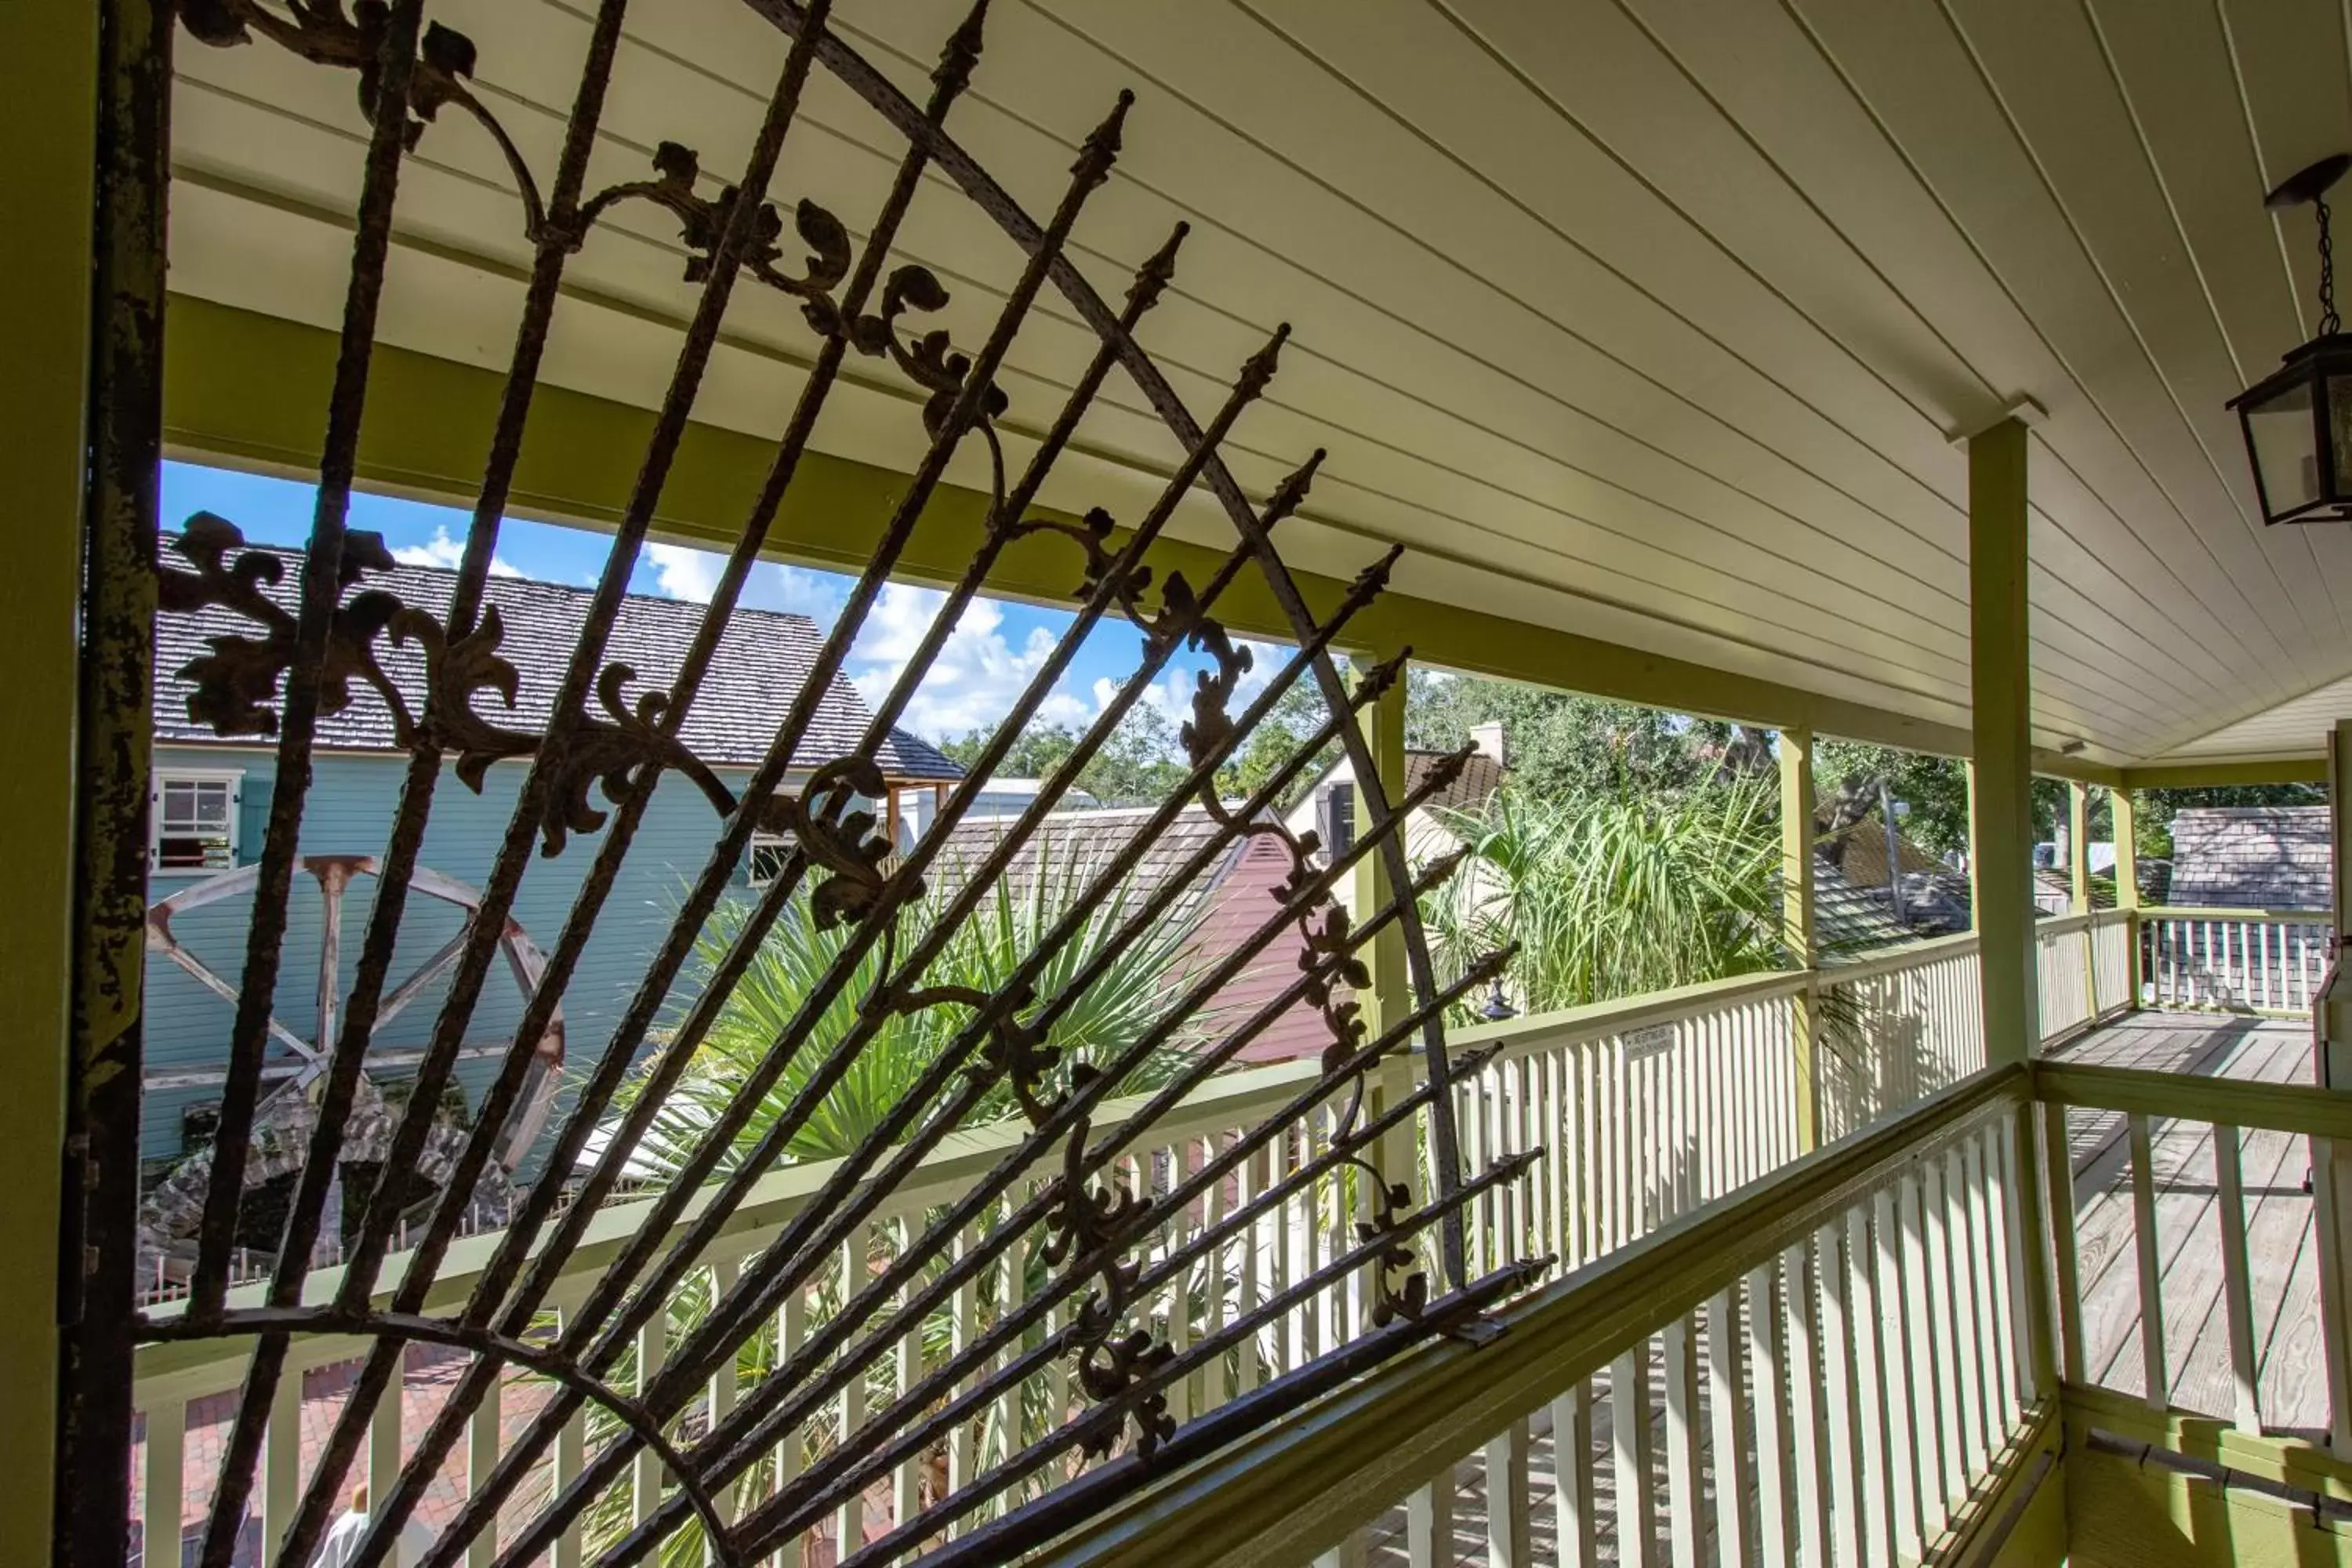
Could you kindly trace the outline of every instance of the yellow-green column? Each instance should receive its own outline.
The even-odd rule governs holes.
[[[1375,1037],[1411,1014],[1412,994],[1402,927],[1391,921],[1361,952],[1372,983],[1359,999],[1367,1030]],[[1361,711],[1361,725],[1385,800],[1393,804],[1406,793],[1405,725],[1406,672],[1401,668],[1386,691]],[[1370,921],[1389,904],[1394,892],[1384,856],[1370,852],[1358,859],[1353,870],[1352,904],[1358,921]],[[1418,1192],[1416,1142],[1412,1121],[1392,1131],[1383,1142],[1379,1163],[1387,1181],[1404,1181]],[[1400,1046],[1381,1068],[1374,1090],[1380,1104],[1392,1104],[1410,1091],[1417,1078],[1413,1057],[1409,1044]],[[1354,809],[1358,834],[1370,833],[1374,817],[1369,796],[1359,781]],[[1380,662],[1394,656],[1396,648],[1380,648],[1358,656],[1360,661]]]
[[[1815,786],[1813,770],[1814,736],[1805,729],[1783,729],[1778,737],[1782,834],[1782,939],[1790,954],[1809,974],[1817,968],[1818,955],[1813,842]],[[1791,1040],[1797,1075],[1796,1112],[1798,1147],[1801,1152],[1817,1147],[1821,1100],[1818,995],[1811,983],[1792,999]]]
[[[0,1563],[35,1564],[50,1561],[56,1399],[58,1226],[71,970],[77,609],[79,584],[97,78],[97,7],[85,0],[14,0],[0,6],[0,58],[8,60],[9,87],[0,102],[0,339],[9,345],[9,372],[0,378],[0,500],[10,521],[7,614],[0,616],[0,731],[9,738],[9,766],[0,770],[0,864],[8,868],[9,897],[0,907],[0,972],[7,986],[7,1091],[0,1096],[0,1364],[7,1367],[9,1419],[0,1423]]]
[[[2027,561],[2027,430],[2016,418],[2005,418],[1969,441],[1973,759],[1972,847],[1986,1057],[1990,1064],[2027,1060],[2039,1042],[2032,868],[2029,622]]]
[[[2086,917],[2093,911],[2089,862],[2089,785],[2080,781],[2068,781],[2070,915]],[[2096,978],[2096,935],[2086,918],[2079,938],[2084,966],[2085,1000],[2090,1018],[2096,1019],[2101,1005]]]
[[[2112,829],[2116,847],[2115,872],[2116,909],[2124,914],[2126,954],[2126,989],[2122,1005],[2137,1009],[2141,994],[2139,908],[2136,841],[2136,814],[2134,792],[2125,787],[2109,791]]]
[[[2025,1063],[2034,1054],[2039,1034],[2032,850],[2028,551],[2027,429],[2011,416],[1969,440],[1972,679],[1971,858],[1986,1058],[1990,1067]],[[2017,1297],[2027,1332],[2027,1359],[2035,1393],[2055,1392],[2057,1372],[2042,1205],[2029,1199],[2015,1205],[2023,1276]],[[2014,1122],[2014,1144],[2024,1194],[2041,1192],[2045,1132],[2031,1102],[2020,1102]]]
[[[2347,887],[2347,871],[2352,871],[2352,803],[2345,798],[2352,790],[2352,720],[2339,720],[2330,733],[2327,780],[2332,829],[2334,909],[2337,966],[2343,966],[2347,951],[2352,950],[2352,891]],[[2328,1084],[2337,1089],[2352,1089],[2352,978],[2340,982],[2323,1024],[2329,1047]]]

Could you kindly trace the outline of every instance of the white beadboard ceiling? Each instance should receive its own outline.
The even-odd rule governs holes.
[[[2228,398],[2313,330],[2311,217],[2261,206],[2276,178],[2352,141],[2352,45],[2340,0],[996,0],[979,77],[950,128],[1034,213],[1054,205],[1078,142],[1123,86],[1138,92],[1118,170],[1081,219],[1076,258],[1110,296],[1180,218],[1193,225],[1173,289],[1141,334],[1198,412],[1280,321],[1295,328],[1280,376],[1227,449],[1243,482],[1262,492],[1318,444],[1332,453],[1286,551],[1298,564],[1342,573],[1402,540],[1405,589],[1947,722],[1967,721],[1966,460],[1945,438],[2028,395],[2048,410],[2032,445],[2035,739],[2109,763],[2315,752],[2324,724],[2352,710],[2352,530],[2262,527]],[[350,74],[301,64],[270,44],[213,50],[183,36],[176,53],[173,289],[324,325],[338,320],[363,132]],[[472,364],[504,366],[527,257],[508,170],[478,128],[445,113],[405,169],[383,336]],[[637,0],[590,183],[641,177],[659,141],[696,147],[712,191],[740,165],[786,45],[740,0]],[[649,405],[658,401],[692,298],[674,221],[645,205],[619,210],[574,261],[546,374],[557,383]],[[476,41],[480,91],[546,180],[585,47],[592,0],[434,0],[428,13]],[[820,201],[862,238],[898,152],[887,127],[834,82],[814,80],[772,195]],[[772,436],[813,349],[792,300],[740,289],[697,416]],[[942,276],[959,342],[982,334],[1020,259],[989,220],[934,176],[898,245]],[[1135,515],[1175,449],[1132,386],[1115,380],[1048,500]],[[952,0],[839,0],[835,28],[916,96],[961,7]],[[1044,300],[1003,376],[1015,434],[1046,424],[1090,345],[1064,301]],[[907,401],[878,371],[828,412],[820,447],[908,467],[921,437]],[[1205,502],[1180,514],[1178,532],[1223,544],[1228,526]]]

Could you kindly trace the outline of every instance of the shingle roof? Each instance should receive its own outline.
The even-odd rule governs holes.
[[[2177,813],[2171,824],[2173,845],[2171,879],[2166,901],[2181,906],[2204,906],[2324,909],[2333,904],[2329,812],[2326,805],[2187,808]]]
[[[1425,803],[1424,810],[1473,812],[1481,811],[1501,784],[1505,768],[1494,756],[1483,751],[1470,754],[1452,783]],[[1406,780],[1403,794],[1409,795],[1422,787],[1429,773],[1446,753],[1432,751],[1411,750],[1406,752]]]
[[[681,732],[687,748],[713,766],[759,764],[806,679],[822,642],[813,621],[795,614],[738,607],[731,617]],[[479,699],[482,716],[503,728],[543,730],[593,595],[585,589],[516,577],[492,576],[486,586],[486,603],[498,608],[506,631],[499,650],[520,675],[516,704],[509,710],[494,692]],[[154,700],[156,738],[167,742],[218,742],[220,735],[188,714],[193,684],[178,673],[216,637],[257,637],[263,629],[227,608],[211,605],[196,612],[158,616]],[[701,622],[706,606],[689,602],[631,595],[623,600],[606,657],[636,671],[622,695],[628,701],[670,684]],[[850,754],[872,717],[854,686],[836,675],[792,760],[795,770],[810,769]],[[334,750],[395,751],[391,711],[376,693],[355,682],[352,703],[318,721],[318,743]],[[445,568],[401,563],[366,575],[353,593],[380,588],[438,619],[446,618],[457,574]],[[894,728],[875,761],[892,782],[952,782],[963,774],[959,766],[919,738]],[[379,661],[415,711],[423,711],[424,658],[418,645],[395,646],[387,636],[375,643]],[[285,563],[278,584],[258,585],[278,603],[294,608],[300,573],[300,552],[262,545],[247,547]],[[186,567],[165,536],[165,568]]]
[[[1261,931],[1281,903],[1280,887],[1292,868],[1287,853],[1271,837],[1255,836],[1220,848],[1171,907],[1170,918],[1200,920],[1180,972],[1192,974],[1219,962]],[[1041,864],[1057,885],[1066,874],[1082,883],[1128,847],[1153,808],[1113,808],[1050,813],[1019,850],[1003,875],[1003,886],[1016,899],[1034,889]],[[1221,1037],[1297,981],[1306,947],[1295,923],[1286,922],[1217,994],[1211,1029]],[[1202,805],[1189,803],[1142,854],[1118,899],[1117,908],[1137,909],[1218,835],[1221,827]],[[1302,998],[1287,1007],[1236,1054],[1240,1062],[1267,1062],[1318,1053],[1330,1038],[1319,1013]],[[1013,823],[1012,817],[967,818],[950,828],[929,879],[936,884],[954,886],[995,849]]]
[[[1057,885],[1066,875],[1087,880],[1127,849],[1156,806],[1055,812],[1048,814],[1016,851],[1001,881],[1016,899],[1028,897],[1041,870]],[[1222,829],[1204,807],[1188,804],[1143,852],[1128,880],[1127,907],[1135,907],[1154,893]],[[927,879],[938,887],[953,888],[993,854],[1018,820],[1015,816],[964,817],[949,828]],[[1237,847],[1228,844],[1192,881],[1176,910],[1180,914],[1217,883]]]

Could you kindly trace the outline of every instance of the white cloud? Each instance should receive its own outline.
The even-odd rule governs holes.
[[[657,591],[667,597],[708,604],[712,598],[724,565],[721,558],[715,554],[677,545],[652,543],[646,548],[656,574]]]
[[[465,551],[465,542],[451,537],[446,526],[436,527],[433,539],[424,543],[394,548],[392,553],[396,562],[406,564],[453,569],[461,566]],[[501,557],[494,555],[489,567],[489,575],[520,578],[524,574]]]
[[[904,727],[938,741],[996,725],[1052,655],[1057,638],[1043,626],[1034,627],[1017,649],[1004,636],[1003,610],[987,599],[974,599],[966,606],[898,721]],[[878,705],[911,660],[946,597],[938,590],[891,583],[885,586],[861,628],[851,659],[859,667],[853,681],[870,705]],[[1084,703],[1067,692],[1055,691],[1039,709],[1042,721],[1073,722],[1087,714]]]
[[[840,615],[847,595],[841,578],[833,574],[782,564],[771,566],[778,589],[778,609],[808,616],[821,629],[828,628]]]

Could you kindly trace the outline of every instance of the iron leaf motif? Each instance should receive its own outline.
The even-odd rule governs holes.
[[[1370,1317],[1375,1327],[1383,1327],[1401,1319],[1419,1320],[1428,1305],[1428,1279],[1416,1266],[1418,1256],[1407,1240],[1399,1236],[1399,1214],[1413,1207],[1411,1191],[1405,1184],[1382,1183],[1377,1171],[1359,1160],[1355,1163],[1369,1183],[1373,1197],[1371,1216],[1358,1223],[1357,1231],[1360,1244],[1381,1246],[1370,1275],[1375,1290]],[[1401,1287],[1392,1282],[1391,1275],[1405,1269]]]
[[[1141,625],[1146,618],[1141,601],[1154,575],[1150,565],[1139,562],[1112,582],[1118,554],[1110,547],[1116,521],[1104,508],[1090,508],[1079,523],[1072,524],[1049,519],[1033,518],[1018,521],[999,521],[994,525],[1000,541],[1006,543],[1037,533],[1056,533],[1076,542],[1086,556],[1086,570],[1073,592],[1074,598],[1088,599],[1108,582],[1115,601],[1132,621]]]
[[[478,795],[491,763],[530,754],[540,742],[535,734],[503,729],[482,719],[473,706],[478,694],[494,691],[511,710],[519,695],[520,675],[515,666],[499,653],[506,628],[498,605],[486,605],[473,631],[452,640],[436,619],[412,608],[393,618],[389,630],[395,646],[414,640],[423,647],[426,667],[427,695],[425,722],[436,742],[457,756],[454,772]]]
[[[1131,1416],[1136,1425],[1136,1452],[1146,1459],[1177,1430],[1164,1387],[1138,1388],[1175,1357],[1172,1346],[1140,1328],[1087,1345],[1076,1360],[1081,1388],[1097,1404]],[[1105,1422],[1088,1433],[1080,1446],[1090,1457],[1103,1458],[1114,1448],[1124,1422]]]
[[[188,700],[189,717],[225,737],[277,733],[278,684],[299,654],[296,615],[262,590],[283,580],[282,560],[263,551],[227,558],[247,544],[241,529],[211,512],[191,516],[176,549],[198,569],[194,574],[160,573],[158,607],[184,615],[218,605],[256,623],[266,635],[257,637],[221,633],[206,638],[212,652],[191,660],[176,673],[195,686]],[[397,734],[410,734],[414,723],[404,700],[375,658],[373,641],[405,607],[388,591],[371,589],[352,595],[333,612],[320,680],[320,712],[331,715],[350,707],[354,679],[375,690],[391,710]],[[364,570],[386,570],[394,564],[379,534],[355,531],[346,536],[338,577],[338,595],[357,584]]]
[[[624,690],[636,677],[633,668],[617,662],[605,666],[595,683],[598,702],[609,719],[584,712],[571,728],[555,735],[552,752],[542,759],[548,778],[541,854],[551,857],[562,853],[568,832],[593,833],[604,826],[607,814],[589,802],[590,786],[597,784],[609,803],[619,806],[650,784],[652,771],[667,764],[688,773],[724,810],[733,808],[733,796],[685,746],[660,728],[670,697],[660,689],[647,690],[630,704]]]
[[[796,834],[809,858],[831,874],[811,895],[811,912],[820,930],[865,920],[880,905],[888,879],[882,866],[894,848],[870,811],[847,809],[858,798],[879,799],[887,790],[878,765],[869,757],[839,759],[814,771],[797,801],[780,799],[773,815]],[[920,895],[921,884],[919,879],[904,890],[908,900]]]

